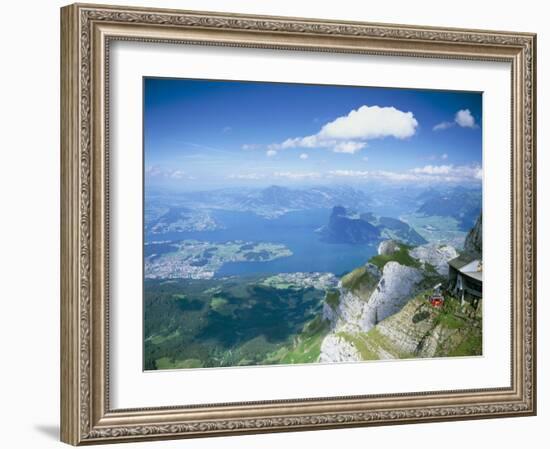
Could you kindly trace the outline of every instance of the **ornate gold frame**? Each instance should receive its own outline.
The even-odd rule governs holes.
[[[61,226],[61,392],[61,440],[71,444],[79,444],[268,432],[526,415],[536,414],[535,314],[536,274],[535,74],[536,36],[532,34],[274,17],[75,4],[61,9]],[[512,126],[512,381],[510,387],[496,389],[314,399],[129,410],[112,410],[109,405],[108,358],[108,123],[108,66],[109,42],[116,39],[152,42],[181,42],[206,45],[411,56],[428,58],[506,61],[511,63]]]

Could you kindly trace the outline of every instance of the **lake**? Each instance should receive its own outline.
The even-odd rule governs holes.
[[[249,274],[267,274],[297,272],[329,272],[339,275],[350,271],[367,262],[377,251],[377,245],[332,244],[321,241],[318,229],[327,224],[332,210],[328,208],[290,212],[274,219],[266,219],[251,212],[215,211],[212,216],[226,228],[210,231],[172,232],[160,235],[156,234],[146,235],[147,241],[162,240],[183,240],[192,239],[220,243],[237,240],[253,242],[268,242],[284,244],[293,252],[292,256],[265,262],[229,262],[224,264],[216,274],[218,277]]]

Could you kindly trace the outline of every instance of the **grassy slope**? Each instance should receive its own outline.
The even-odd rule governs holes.
[[[346,289],[365,301],[369,299],[370,296],[376,287],[379,281],[378,277],[372,274],[366,266],[362,266],[345,275],[341,280],[343,289]]]
[[[337,290],[330,290],[326,293],[325,302],[334,310],[336,310],[340,303],[340,292]]]
[[[378,255],[371,258],[369,262],[377,266],[381,271],[385,264],[391,261],[399,262],[402,265],[417,268],[421,268],[422,266],[420,262],[409,255],[409,250],[411,247],[403,244],[399,244],[400,249],[394,253],[388,254]]]
[[[280,285],[268,286],[262,284],[263,277],[253,277],[247,280],[179,280],[168,283],[154,280],[146,282],[145,321],[145,369],[170,369],[202,367],[315,362],[319,356],[322,339],[329,332],[328,323],[321,323],[323,292],[314,289]],[[333,290],[330,301],[337,305],[338,293]]]
[[[293,346],[289,348],[282,348],[274,354],[267,360],[272,363],[291,364],[316,362],[319,358],[321,345],[324,338],[328,333],[330,329],[329,322],[319,316],[306,324],[302,332],[297,338]]]
[[[434,357],[480,355],[482,351],[481,342],[481,317],[469,316],[462,309],[458,300],[449,298],[442,309],[432,307],[427,301],[424,292],[413,299],[398,313],[388,318],[367,332],[353,334],[341,333],[337,334],[354,345],[364,360],[371,360],[391,358],[415,358],[427,356],[422,351],[422,344],[426,339],[434,338],[436,344]],[[418,340],[418,351],[409,352],[400,347],[399,342],[381,332],[381,326],[389,327],[410,337]]]

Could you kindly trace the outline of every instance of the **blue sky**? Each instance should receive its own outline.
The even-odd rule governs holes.
[[[321,184],[362,184],[371,182],[435,184],[440,183],[479,184],[481,179],[482,135],[482,93],[273,83],[144,78],[144,154],[146,185],[171,187],[186,190],[241,186]]]

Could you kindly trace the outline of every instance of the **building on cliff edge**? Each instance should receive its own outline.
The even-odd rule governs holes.
[[[482,260],[476,255],[465,253],[456,258],[449,261],[449,287],[453,294],[460,298],[463,304],[465,300],[471,302],[474,307],[477,307],[478,302],[482,298],[483,268]]]

